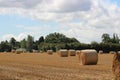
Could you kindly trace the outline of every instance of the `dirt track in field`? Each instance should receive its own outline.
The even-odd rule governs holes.
[[[80,65],[79,61],[77,56],[71,57],[59,57],[57,54],[49,55],[45,53],[41,54],[30,54],[32,53],[20,54],[4,53],[0,53],[0,80],[111,80],[113,79],[113,75],[111,70],[113,54],[105,54],[99,55],[99,60],[97,65],[93,65],[85,66]]]

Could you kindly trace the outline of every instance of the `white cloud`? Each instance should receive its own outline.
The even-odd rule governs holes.
[[[15,7],[20,8],[24,8],[24,9],[28,8],[26,9],[33,8],[39,8],[40,11],[47,11],[45,10],[50,11],[66,12],[71,12],[72,10],[72,12],[81,10],[85,11],[83,10],[89,10],[89,9],[91,5],[91,1],[89,0],[80,0],[82,1],[76,0],[72,1],[66,0],[1,0],[0,3],[0,7],[13,8],[17,8]]]
[[[89,10],[91,6],[91,1],[89,0],[80,0],[82,1],[78,0],[71,0],[73,1],[65,0],[52,0],[48,2],[48,0],[45,0],[44,4],[45,3],[44,5],[46,6],[42,8],[46,9],[47,11],[60,12],[70,12],[83,11]]]
[[[14,9],[14,7],[27,8],[27,9],[30,8],[34,7],[38,4],[42,2],[44,0],[1,0],[0,3],[0,7],[4,7],[8,8],[13,7]]]
[[[17,41],[21,41],[22,39],[27,38],[27,35],[29,34],[25,33],[21,33],[17,35],[11,34],[6,34],[2,36],[1,41],[5,41],[5,40],[9,41],[12,37],[16,39]]]
[[[9,41],[11,37],[15,37],[14,36],[13,34],[7,34],[3,36],[2,35],[1,41],[9,40],[7,41]]]
[[[116,33],[120,35],[119,31],[120,27],[119,24],[120,26],[119,20],[120,22],[120,7],[115,4],[112,3],[108,0],[71,0],[73,1],[67,0],[20,0],[1,0],[0,3],[0,14],[18,14],[24,16],[28,16],[34,19],[45,21],[46,23],[49,21],[54,21],[58,23],[55,30],[50,24],[50,26],[46,25],[42,26],[38,26],[26,27],[23,28],[29,31],[27,33],[36,35],[43,34],[41,35],[46,35],[46,33],[55,32],[53,31],[61,32],[65,34],[70,37],[75,37],[81,41],[82,42],[100,41],[101,35],[104,33],[110,33],[108,34]],[[13,3],[13,5],[10,4]]]
[[[52,26],[45,24],[46,25],[38,26],[31,26],[27,27],[29,26],[19,25],[16,27],[19,29],[21,29],[26,32],[22,32],[24,33],[23,36],[24,34],[34,36],[35,40],[37,40],[40,36],[44,36],[44,37],[49,34],[53,32],[58,32],[59,31],[59,27],[52,28]],[[22,34],[22,33],[21,32],[21,34]]]
[[[11,14],[9,13],[19,14],[25,16],[29,16],[36,19],[43,20],[54,20],[61,21],[62,18],[65,18],[62,20],[66,19],[64,20],[69,20],[66,18],[70,17],[67,15],[72,15],[69,13],[72,13],[81,11],[85,11],[90,10],[91,6],[91,0],[76,0],[72,1],[66,0],[2,0],[0,3],[0,13],[6,13]]]

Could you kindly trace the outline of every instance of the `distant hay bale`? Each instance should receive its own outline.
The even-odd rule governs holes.
[[[80,50],[78,50],[77,49],[76,54],[78,57],[80,63]]]
[[[7,53],[5,50],[4,53]]]
[[[109,54],[115,54],[117,52],[113,51],[110,51]]]
[[[70,56],[76,56],[76,51],[74,50],[70,50],[68,51],[69,55]]]
[[[79,55],[80,54],[80,50],[77,50],[76,53],[76,55]]]
[[[64,49],[65,50],[59,50],[58,54],[59,54],[60,57],[68,57],[68,50]]]
[[[33,53],[38,53],[40,51],[36,50],[32,50]]]
[[[53,50],[47,50],[47,54],[52,55],[53,54]]]
[[[101,50],[97,53],[99,54],[103,54],[103,51]]]
[[[22,48],[18,48],[20,49],[16,49],[16,54],[19,54],[27,52],[26,51],[26,49]]]
[[[120,80],[120,53],[115,53],[113,58],[112,71],[115,76],[115,80]]]
[[[98,61],[98,55],[96,50],[90,50],[92,49],[88,50],[81,50],[80,56],[80,60],[83,66],[84,65],[96,65]]]
[[[41,50],[38,52],[43,53],[43,51]]]
[[[10,51],[13,53],[14,53],[17,51],[15,50]]]

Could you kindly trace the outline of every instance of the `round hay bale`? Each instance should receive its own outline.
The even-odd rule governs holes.
[[[117,51],[117,53],[120,53],[120,51]]]
[[[96,50],[90,50],[92,49],[88,50],[81,50],[80,56],[80,60],[83,66],[84,65],[96,65],[98,61],[98,55]]]
[[[39,53],[39,51],[37,50],[32,50],[33,53]]]
[[[53,54],[53,50],[47,50],[47,54],[52,55]]]
[[[17,51],[15,50],[10,51],[13,53],[14,53]]]
[[[43,53],[43,51],[41,50],[38,52]]]
[[[77,49],[76,54],[78,57],[80,63],[80,50],[78,50]]]
[[[79,55],[80,54],[80,50],[77,50],[76,53],[76,55]]]
[[[109,54],[115,54],[117,52],[113,51],[110,51]]]
[[[99,54],[103,54],[103,51],[101,50],[97,53]]]
[[[62,50],[58,50],[60,51],[58,53],[60,57],[68,57],[68,50],[64,50],[66,49]]]
[[[14,53],[19,54],[23,53],[23,51],[17,51]]]
[[[76,51],[74,50],[69,50],[68,53],[69,51],[69,56],[76,56]]]
[[[120,80],[120,53],[115,53],[113,58],[112,71],[115,76],[115,80]]]

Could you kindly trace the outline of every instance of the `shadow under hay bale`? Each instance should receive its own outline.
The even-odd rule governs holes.
[[[58,55],[61,57],[68,57],[68,50],[64,49],[65,50],[60,50],[58,51]]]
[[[14,53],[19,54],[23,53],[23,51],[17,51]]]
[[[115,79],[113,80],[120,80],[120,53],[115,53],[113,58],[112,71],[115,76]]]
[[[69,51],[69,56],[76,56],[76,51],[74,50],[69,50],[68,53]]]
[[[81,50],[80,55],[80,60],[82,65],[96,65],[98,61],[98,55],[96,50],[89,49],[87,50]]]
[[[52,55],[53,54],[53,50],[47,50],[47,54]]]

